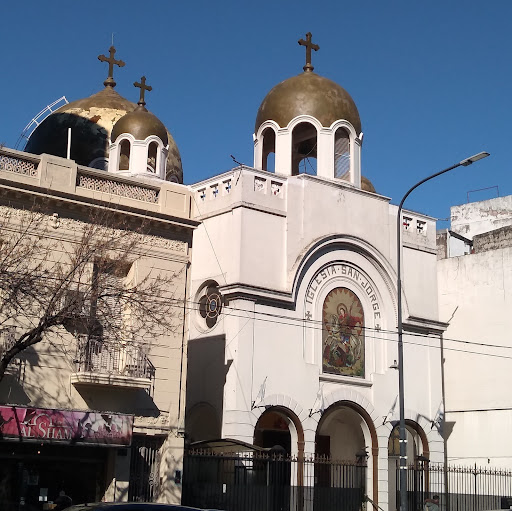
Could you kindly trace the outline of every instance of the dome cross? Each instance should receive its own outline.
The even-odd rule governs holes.
[[[138,104],[139,105],[144,107],[146,103],[145,102],[145,91],[152,91],[152,86],[146,85],[146,78],[147,77],[143,76],[141,78],[141,82],[134,82],[134,86],[138,88],[140,88],[140,98]]]
[[[125,67],[125,62],[121,60],[116,60],[114,57],[116,50],[114,46],[109,47],[109,58],[104,55],[99,55],[98,58],[101,62],[108,62],[109,64],[108,76],[104,83],[105,87],[115,87],[116,83],[113,78],[113,69],[115,64],[119,67]]]
[[[303,68],[305,72],[309,72],[313,71],[314,67],[313,67],[311,62],[312,58],[311,49],[318,51],[320,47],[316,44],[311,42],[312,36],[311,32],[306,33],[306,40],[302,39],[298,40],[298,44],[306,47],[306,64]]]

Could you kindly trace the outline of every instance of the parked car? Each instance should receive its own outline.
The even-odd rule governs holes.
[[[74,505],[65,509],[64,511],[214,511],[212,510],[203,510],[196,508],[178,505],[155,503],[133,502],[124,502],[110,503],[103,502],[99,503],[89,503]]]

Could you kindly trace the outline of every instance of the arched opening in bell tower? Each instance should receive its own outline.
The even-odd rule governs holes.
[[[152,173],[157,173],[157,164],[158,144],[155,142],[151,142],[149,145],[148,149],[147,164],[147,170]]]
[[[341,180],[350,181],[350,141],[349,134],[345,128],[341,127],[335,131],[334,152],[334,177]]]
[[[317,130],[315,126],[307,122],[303,122],[295,126],[292,133],[292,175],[296,175],[303,173],[313,175],[317,175]]]
[[[276,135],[274,130],[269,127],[264,130],[262,135],[263,141],[262,165],[262,169],[271,172],[275,172],[275,153]]]
[[[129,140],[125,139],[120,142],[119,147],[120,152],[119,163],[119,170],[129,170],[130,166],[130,162],[131,144]]]

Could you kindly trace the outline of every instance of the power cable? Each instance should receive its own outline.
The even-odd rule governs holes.
[[[445,346],[444,349],[447,351],[451,351],[492,357],[504,359],[512,359],[512,356],[501,355],[490,353],[476,352],[468,350],[464,350],[455,348],[449,348]],[[268,319],[254,317],[254,321],[261,321],[289,326],[313,329],[316,330],[321,330],[324,328],[305,324],[300,325],[287,322],[275,321]],[[365,334],[365,338],[383,341],[394,342],[398,342],[398,340],[393,338]],[[430,348],[441,349],[441,347],[437,345],[429,345],[422,343],[417,343],[404,340],[404,344]],[[436,337],[427,336],[423,336],[420,334],[415,334],[415,336],[431,340],[436,340]],[[231,317],[238,317],[244,319],[248,316],[239,316],[235,314],[230,314]],[[476,343],[478,346],[489,347],[486,344]],[[189,310],[198,310],[194,307],[188,307]],[[368,329],[373,331],[376,333],[380,331],[374,329]],[[392,333],[391,331],[387,331],[387,333]],[[198,339],[198,337],[190,340]]]
[[[312,328],[320,330],[323,329],[323,322],[320,320],[307,320],[303,318],[295,318],[283,315],[259,311],[251,311],[246,309],[224,306],[223,309],[240,312],[280,319],[298,323],[297,326],[308,328]],[[457,342],[469,345],[479,346],[488,348],[488,347],[500,349],[512,349],[512,346],[501,345],[497,344],[490,344],[472,341],[443,337],[443,341]],[[366,326],[361,326],[361,328],[366,331],[390,334],[397,334],[396,330],[382,329]],[[434,340],[438,340],[440,337],[433,334],[424,334],[416,332],[407,332],[407,335],[411,337],[419,337]],[[199,305],[198,302],[189,301],[193,305]]]

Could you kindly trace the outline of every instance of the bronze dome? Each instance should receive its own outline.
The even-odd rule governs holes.
[[[267,120],[273,120],[281,127],[285,127],[296,116],[306,114],[316,118],[324,127],[328,127],[335,121],[342,119],[349,121],[354,127],[358,135],[361,131],[361,124],[359,114],[356,106],[350,95],[340,86],[334,82],[313,72],[309,71],[287,79],[275,86],[267,95],[261,104],[257,116],[255,126],[255,134],[263,122]]]
[[[376,193],[376,191],[373,184],[372,183],[369,179],[363,176],[361,178],[361,189],[369,192]]]
[[[143,141],[149,136],[154,135],[158,136],[166,147],[168,143],[168,136],[167,131],[164,125],[155,115],[151,113],[143,106],[139,105],[136,109],[126,114],[117,121],[112,130],[111,137],[113,143],[122,133],[129,133],[137,140]]]
[[[67,152],[68,128],[72,129],[70,157],[80,165],[90,166],[94,160],[108,158],[110,137],[114,125],[124,116],[136,108],[136,104],[124,98],[111,87],[107,87],[89,97],[75,101],[63,106],[48,116],[33,132],[25,147],[25,151],[36,154],[46,153],[66,158]],[[183,174],[180,154],[174,140],[168,134],[169,152],[166,169],[166,179],[173,177],[179,182],[183,183]]]

